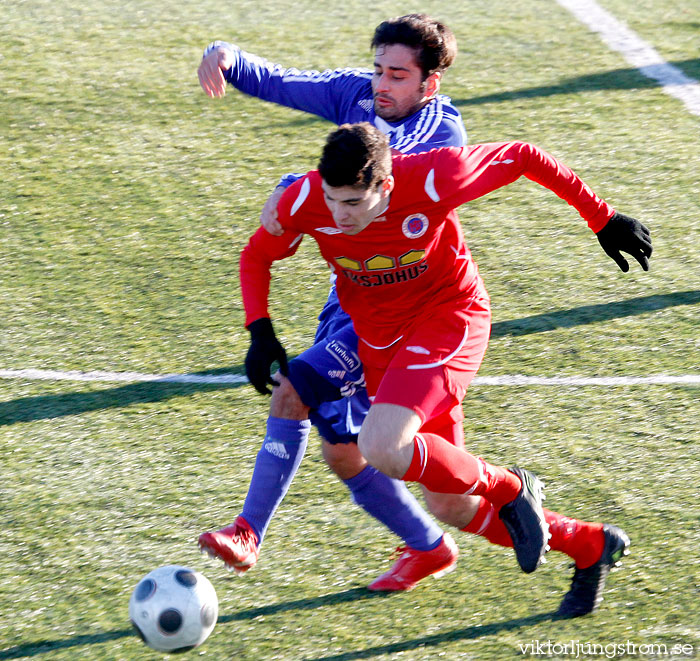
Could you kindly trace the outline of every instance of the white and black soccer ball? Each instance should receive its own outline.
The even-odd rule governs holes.
[[[141,638],[148,646],[158,651],[179,652],[194,648],[204,642],[213,630],[218,616],[218,600],[214,587],[204,575],[187,567],[172,565],[155,569],[142,578],[133,591],[129,603],[129,614],[131,622]]]

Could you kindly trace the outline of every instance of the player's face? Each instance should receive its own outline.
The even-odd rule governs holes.
[[[394,182],[391,175],[376,188],[365,189],[348,186],[340,187],[332,187],[323,182],[324,199],[336,225],[346,235],[357,235],[386,210]]]
[[[424,80],[422,70],[418,64],[416,50],[401,44],[379,45],[375,51],[374,70],[372,85],[375,113],[386,121],[399,121],[419,110],[439,91],[440,73],[434,73]]]

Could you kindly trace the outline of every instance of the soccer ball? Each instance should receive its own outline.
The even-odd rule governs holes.
[[[143,641],[153,649],[166,652],[182,652],[202,644],[214,629],[218,615],[218,599],[214,588],[208,579],[200,573],[182,566],[173,565],[158,568],[145,575],[134,589],[129,602],[129,615],[132,624]]]

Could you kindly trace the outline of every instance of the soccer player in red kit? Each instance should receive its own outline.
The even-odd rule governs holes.
[[[337,273],[337,291],[343,309],[351,316],[359,341],[358,350],[373,403],[359,434],[358,446],[369,463],[391,477],[420,483],[431,508],[449,507],[454,494],[480,496],[478,529],[468,524],[465,529],[514,548],[521,569],[533,572],[541,562],[552,533],[551,547],[567,552],[567,518],[541,508],[541,482],[527,470],[496,467],[464,449],[462,399],[485,354],[490,328],[489,297],[465,242],[455,208],[525,176],[548,188],[575,208],[597,235],[604,251],[621,264],[620,249],[633,255],[646,271],[652,248],[648,231],[640,222],[620,214],[593,193],[576,174],[541,149],[523,142],[499,143],[433,150],[422,154],[392,157],[385,136],[370,124],[344,125],[329,135],[318,170],[309,173],[289,188],[278,205],[279,220],[286,232],[277,238],[259,229],[241,255],[241,280],[247,325],[253,338],[245,366],[253,385],[269,380],[271,364],[285,354],[272,329],[267,303],[272,262],[294,254],[304,233],[313,236],[330,268]],[[593,563],[576,569],[572,588],[562,603],[559,613],[577,616],[597,607],[607,573],[627,551],[629,540],[621,529],[592,524],[591,535],[596,537]]]

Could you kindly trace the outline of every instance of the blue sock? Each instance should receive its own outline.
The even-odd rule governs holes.
[[[287,492],[305,452],[311,424],[309,420],[291,420],[269,416],[267,423],[267,431],[260,450],[257,455],[254,471],[241,515],[243,516],[257,534],[260,545],[275,511]]]
[[[443,536],[443,531],[424,510],[408,489],[403,481],[390,478],[373,467],[368,466],[355,477],[344,481],[350,490],[355,502],[373,517],[381,522],[397,535],[402,538],[407,545],[417,550],[424,551],[430,550],[438,546]]]

